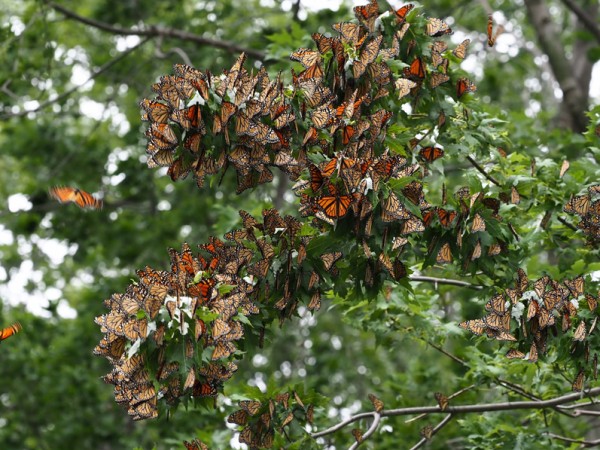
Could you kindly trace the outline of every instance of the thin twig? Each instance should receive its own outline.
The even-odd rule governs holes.
[[[374,411],[371,413],[373,417],[373,421],[368,430],[362,435],[362,438],[359,443],[358,441],[353,444],[348,450],[354,450],[360,446],[367,439],[374,433],[377,428],[379,424],[381,419],[381,415],[376,411]]]
[[[27,110],[23,110],[16,113],[9,113],[3,116],[0,116],[0,118],[18,117],[37,112],[66,98],[109,69],[150,40],[150,38],[146,38],[138,43],[138,44],[128,49],[117,57],[107,62],[89,76],[83,83],[76,85],[53,98],[41,103],[35,108]]]
[[[571,0],[561,0],[577,17],[582,24],[587,28],[589,32],[593,34],[598,42],[600,43],[600,29],[597,24],[588,12],[584,11],[581,7]]]
[[[452,414],[448,414],[432,431],[431,436],[435,435],[438,431],[442,429],[452,418]],[[418,443],[413,446],[410,450],[416,450],[426,444],[430,439],[424,438],[422,438]]]
[[[129,35],[144,36],[152,38],[161,36],[189,41],[222,49],[232,53],[239,53],[244,52],[248,55],[259,60],[265,60],[265,54],[258,50],[244,47],[232,42],[221,40],[203,37],[199,35],[180,30],[153,26],[141,29],[130,29],[114,26],[107,23],[88,18],[81,16],[66,8],[53,2],[47,2],[48,6],[60,12],[69,18],[101,30],[118,35]]]
[[[443,278],[438,278],[434,277],[413,275],[408,278],[412,281],[426,282],[451,285],[465,287],[471,289],[478,290],[482,290],[484,286],[476,285],[471,283],[458,280]]]
[[[552,408],[567,403],[578,400],[584,395],[588,397],[595,397],[600,396],[600,387],[596,387],[583,392],[570,393],[565,395],[547,400],[531,401],[507,402],[478,404],[454,406],[448,406],[443,412],[439,406],[428,406],[403,408],[388,410],[384,410],[380,412],[382,417],[387,417],[418,414],[425,413],[449,413],[458,414],[520,410],[525,409],[541,409]],[[310,435],[314,438],[325,436],[334,432],[358,420],[372,416],[372,412],[366,413],[359,413],[325,430]]]
[[[562,223],[562,224],[566,226],[574,231],[578,231],[576,227],[559,216],[557,216],[557,220]]]
[[[463,366],[468,367],[468,363],[454,355],[448,352],[442,348],[434,344],[430,341],[426,341],[426,343],[438,351],[452,359],[454,361],[462,365]]]
[[[588,441],[580,439],[575,439],[569,438],[551,433],[546,433],[547,436],[554,439],[561,440],[566,442],[575,443],[581,444],[584,447],[591,447],[595,446],[600,445],[600,439],[595,440],[591,441]]]
[[[501,184],[494,178],[485,171],[485,169],[470,156],[467,156],[467,160],[487,179],[494,184],[500,187],[501,187]]]

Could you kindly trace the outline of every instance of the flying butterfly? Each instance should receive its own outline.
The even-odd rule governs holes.
[[[5,328],[0,331],[0,342],[12,336],[22,330],[22,325],[18,322],[16,322],[10,326]]]
[[[50,196],[62,203],[73,202],[82,209],[87,208],[95,209],[97,210],[102,209],[103,204],[102,200],[97,199],[90,194],[79,189],[67,186],[56,186],[49,189]]]

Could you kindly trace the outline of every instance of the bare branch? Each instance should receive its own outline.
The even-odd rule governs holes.
[[[568,222],[564,219],[559,216],[557,216],[557,220],[563,224],[574,231],[578,231],[578,229],[572,224]]]
[[[412,281],[427,282],[431,283],[452,285],[456,286],[465,287],[471,289],[478,290],[482,290],[483,286],[471,284],[471,283],[458,280],[449,279],[424,276],[413,275],[408,278]]]
[[[91,74],[84,82],[67,90],[55,97],[39,104],[36,108],[28,110],[23,110],[17,113],[8,113],[0,117],[2,119],[12,117],[19,117],[24,116],[30,113],[34,113],[39,111],[66,98],[72,94],[92,80],[108,70],[150,40],[150,38],[141,41],[136,45],[128,49],[117,57],[109,61],[93,72]]]
[[[432,436],[434,435],[446,425],[452,418],[452,414],[448,414],[433,430],[432,432]],[[423,438],[409,450],[416,450],[424,445],[428,442],[428,439],[424,438]]]
[[[69,18],[106,32],[118,35],[125,35],[145,36],[150,38],[159,37],[166,37],[189,41],[222,49],[231,53],[239,53],[244,52],[248,55],[259,60],[265,60],[265,54],[258,50],[244,47],[232,42],[221,40],[203,37],[199,35],[180,30],[153,26],[141,29],[130,29],[118,27],[99,21],[81,16],[66,8],[53,2],[49,2],[46,4]]]
[[[600,44],[600,28],[596,22],[578,5],[572,0],[561,0],[577,17],[582,24],[587,28],[589,32],[593,34],[598,42]]]
[[[578,439],[574,439],[561,436],[551,433],[547,433],[546,435],[551,438],[567,442],[573,443],[577,443],[582,445],[582,447],[593,447],[599,445],[600,445],[600,439],[589,441]]]
[[[362,439],[360,442],[356,442],[348,449],[350,450],[354,450],[360,446],[367,439],[374,433],[377,428],[379,424],[381,419],[381,415],[376,411],[372,412],[374,413],[371,413],[373,417],[373,421],[371,425],[367,431],[363,434]]]
[[[482,174],[484,175],[486,179],[487,179],[497,186],[501,187],[501,185],[497,180],[487,173],[483,167],[476,162],[471,156],[467,156],[467,160]]]
[[[384,410],[380,412],[381,417],[387,417],[428,413],[441,413],[460,414],[534,409],[543,409],[552,408],[579,400],[585,397],[589,398],[600,396],[600,387],[596,387],[582,392],[577,392],[571,393],[558,397],[546,400],[491,403],[454,406],[448,406],[443,412],[439,406],[427,406],[403,408],[388,410]],[[356,421],[373,416],[372,412],[366,413],[359,413],[331,427],[319,432],[310,435],[314,438],[322,437],[335,432]]]

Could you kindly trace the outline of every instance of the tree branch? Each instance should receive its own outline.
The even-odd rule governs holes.
[[[582,445],[582,447],[593,447],[599,445],[600,445],[600,439],[589,441],[578,439],[574,439],[561,436],[551,433],[546,433],[547,436],[551,438],[567,442],[573,443],[577,443]]]
[[[476,290],[482,290],[484,286],[476,285],[471,283],[458,280],[449,279],[414,275],[409,277],[409,280],[413,281],[434,283],[439,284],[444,284],[458,286]]]
[[[482,166],[477,163],[471,156],[467,156],[467,160],[487,179],[497,186],[501,187],[501,184],[494,178],[485,171]]]
[[[362,439],[360,442],[356,442],[348,449],[350,450],[354,450],[357,448],[364,442],[374,433],[377,428],[379,424],[381,419],[381,415],[376,411],[375,411],[370,414],[373,416],[373,421],[371,425],[367,431],[363,434]]]
[[[577,227],[576,227],[572,224],[568,222],[564,219],[559,216],[557,216],[557,220],[566,226],[574,231],[578,231]]]
[[[595,397],[600,396],[600,387],[596,387],[582,392],[577,392],[571,393],[558,397],[546,400],[491,403],[478,404],[454,406],[448,406],[443,412],[439,406],[429,406],[413,407],[385,410],[380,412],[381,417],[387,417],[428,413],[441,413],[460,414],[503,411],[508,411],[530,409],[544,409],[551,408],[578,400],[583,396],[590,397]],[[319,432],[311,434],[311,437],[316,438],[325,436],[331,434],[356,421],[373,416],[372,412],[366,413],[359,413],[331,427]]]
[[[221,40],[203,37],[199,35],[180,30],[153,26],[142,29],[130,29],[114,26],[107,23],[88,18],[81,16],[66,8],[53,2],[47,2],[47,5],[69,18],[90,26],[113,34],[126,36],[127,35],[143,36],[151,38],[158,37],[166,37],[189,41],[218,48],[231,53],[240,53],[244,52],[248,55],[256,59],[261,60],[265,60],[265,54],[258,50],[244,47],[232,42]]]
[[[582,24],[587,28],[589,32],[595,36],[596,40],[600,43],[600,27],[598,27],[596,22],[582,9],[572,0],[561,0],[577,17]]]
[[[28,114],[37,112],[66,98],[85,85],[89,82],[108,70],[150,40],[150,38],[146,38],[138,43],[138,44],[128,49],[117,57],[107,62],[91,74],[83,83],[76,85],[53,98],[41,103],[35,108],[28,110],[23,110],[16,113],[10,113],[0,116],[0,119],[3,119],[13,117],[20,117]]]
[[[448,414],[432,431],[431,435],[433,436],[434,435],[446,425],[452,418],[452,414]],[[414,446],[409,450],[417,450],[428,442],[428,438],[423,438]]]
[[[571,130],[582,132],[586,129],[587,119],[584,113],[587,103],[587,86],[580,86],[571,69],[572,64],[565,54],[564,48],[558,36],[560,32],[553,22],[547,4],[544,0],[525,0],[528,16],[536,33],[541,48],[547,56],[554,75],[563,92],[563,98],[562,103],[568,112]]]

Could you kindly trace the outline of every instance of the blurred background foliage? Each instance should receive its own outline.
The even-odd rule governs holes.
[[[261,58],[271,74],[282,71],[289,82],[289,53],[299,47],[312,46],[310,32],[330,32],[330,23],[351,19],[353,2],[318,9],[328,2],[251,0],[111,2],[61,1],[59,5],[85,18],[123,28],[165,27],[227,43],[222,48],[174,38],[120,36],[65,17],[53,4],[40,0],[0,1],[0,100],[0,327],[20,320],[24,332],[0,345],[0,448],[35,449],[181,448],[181,440],[198,437],[216,448],[228,448],[236,432],[225,427],[225,417],[232,411],[230,399],[220,398],[217,410],[184,410],[143,423],[133,423],[114,401],[111,388],[100,380],[109,365],[90,353],[101,335],[92,318],[104,312],[102,300],[124,289],[138,267],[168,268],[167,247],[179,248],[181,242],[198,243],[236,227],[241,207],[256,215],[273,203],[285,214],[295,214],[298,206],[286,180],[280,177],[248,194],[235,195],[235,176],[231,170],[220,182],[214,179],[200,192],[191,181],[172,184],[163,172],[145,169],[145,141],[138,102],[152,96],[151,85],[178,63],[189,63],[217,74],[238,58],[227,42],[257,51],[251,62],[258,68]],[[483,303],[499,288],[489,276],[475,273],[463,279],[452,266],[430,268],[423,274],[460,279],[487,287],[481,291],[434,283],[412,283],[412,295],[398,294],[391,286],[370,302],[357,303],[354,308],[331,292],[320,314],[306,315],[268,333],[264,349],[251,348],[225,394],[242,396],[249,386],[304,386],[330,398],[316,413],[321,429],[350,414],[370,408],[366,394],[375,392],[389,408],[435,404],[433,392],[449,393],[474,385],[454,402],[465,403],[522,399],[500,386],[503,381],[519,384],[535,395],[548,397],[569,391],[573,372],[557,362],[560,347],[536,364],[506,361],[502,345],[466,334],[456,326],[459,321],[480,316]],[[515,226],[522,240],[510,246],[514,267],[498,267],[494,277],[511,283],[515,266],[525,267],[532,279],[547,273],[560,279],[598,271],[598,252],[578,234],[555,220],[546,230],[538,224],[547,211],[560,215],[565,201],[598,178],[599,145],[592,128],[600,121],[600,108],[591,109],[588,136],[556,127],[561,104],[560,91],[537,41],[539,36],[520,2],[496,1],[477,3],[439,0],[427,2],[427,15],[447,18],[454,29],[456,42],[471,37],[470,57],[462,64],[477,84],[473,121],[494,119],[509,155],[489,166],[490,174],[505,183],[517,185],[526,200],[520,207],[507,206],[501,215]],[[563,436],[592,437],[598,422],[570,420],[551,410],[468,415],[452,422],[431,443],[429,448],[565,448],[565,443],[541,435],[550,428]],[[560,1],[547,0],[565,55],[574,52],[579,41],[592,42],[586,54],[591,64],[598,59],[598,48]],[[435,423],[435,416],[408,423],[399,417],[387,419],[367,448],[398,448],[398,442],[417,443],[422,425]],[[49,186],[65,184],[104,194],[105,209],[92,213],[51,202],[46,194]],[[437,168],[450,185],[467,184],[474,171],[469,165]],[[485,30],[487,13],[507,28],[494,50],[486,47]],[[347,429],[324,442],[345,449],[353,439]],[[568,174],[559,180],[558,172],[564,158],[572,162]],[[430,181],[432,190],[441,189],[435,169]],[[532,158],[538,163],[535,177],[529,173]],[[589,104],[599,104],[598,91]],[[580,4],[593,8],[592,0]]]

